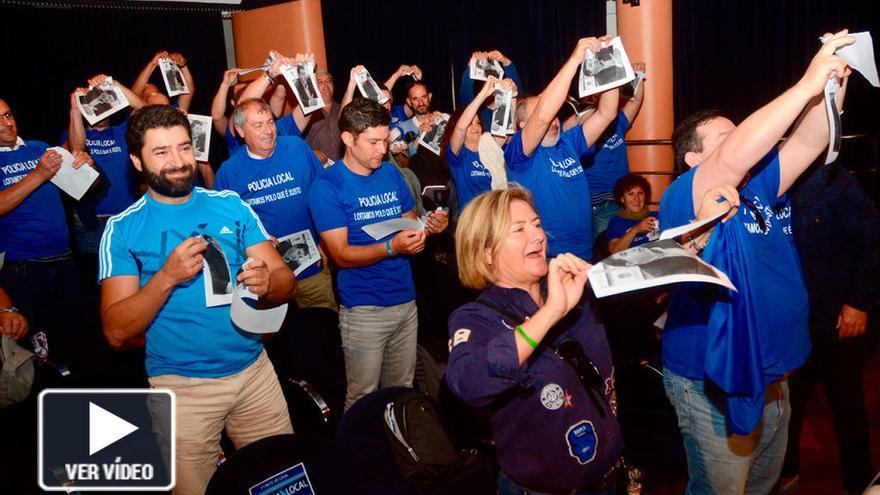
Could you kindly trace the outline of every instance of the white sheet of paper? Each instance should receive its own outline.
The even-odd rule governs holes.
[[[288,310],[288,302],[270,309],[256,309],[254,306],[259,297],[253,293],[243,283],[238,283],[233,291],[230,312],[230,317],[235,326],[244,331],[257,334],[275,333],[281,328]],[[252,301],[250,305],[246,300]]]
[[[707,224],[712,222],[725,215],[729,212],[729,210],[720,213],[712,217],[696,222],[690,223],[677,227],[662,231],[658,240],[665,240],[674,238],[678,236],[699,228]]]
[[[846,60],[850,67],[862,74],[874,87],[880,87],[880,77],[878,77],[878,73],[873,51],[873,43],[871,33],[867,32],[852,33],[848,34],[856,39],[855,43],[839,48],[835,54]]]
[[[75,199],[80,200],[85,193],[100,175],[95,169],[88,165],[84,165],[75,170],[72,165],[75,159],[73,155],[66,149],[62,147],[52,147],[51,149],[59,153],[62,157],[61,169],[49,180],[55,185],[63,191]]]
[[[840,85],[837,77],[833,77],[826,82],[823,94],[823,98],[829,125],[829,143],[824,164],[829,164],[835,161],[838,155],[841,144],[841,123],[840,114],[837,108],[836,101]]]
[[[415,220],[405,217],[394,218],[368,225],[362,226],[362,230],[375,239],[379,240],[386,237],[391,234],[404,230],[423,230],[425,226],[421,220]]]

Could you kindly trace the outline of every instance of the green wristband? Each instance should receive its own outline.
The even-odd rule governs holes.
[[[526,334],[521,325],[517,325],[515,329],[516,333],[523,338],[523,340],[533,349],[537,349],[538,343]]]

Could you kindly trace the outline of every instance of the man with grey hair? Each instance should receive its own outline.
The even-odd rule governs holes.
[[[594,143],[617,115],[618,88],[601,93],[597,111],[578,126],[563,132],[557,114],[564,103],[571,80],[577,72],[586,50],[600,51],[602,38],[585,38],[580,40],[572,54],[554,78],[539,96],[525,98],[518,105],[515,113],[518,130],[506,147],[504,153],[509,179],[531,190],[548,238],[548,258],[569,252],[583,259],[590,259],[592,255],[591,229],[592,225],[590,201],[584,199],[589,190],[580,158],[595,152]]]
[[[292,136],[277,136],[274,117],[268,104],[260,98],[252,98],[240,102],[233,113],[233,124],[237,133],[243,137],[245,144],[221,165],[215,180],[215,188],[236,191],[246,203],[252,207],[269,233],[277,240],[296,234],[313,240],[313,245],[320,253],[319,240],[308,211],[308,191],[315,179],[323,172],[323,168],[308,145],[300,138]],[[310,258],[296,260],[297,272],[297,304],[301,307],[323,307],[337,311],[337,305],[333,294],[331,278],[322,254],[320,260],[309,264],[300,272],[299,268]]]

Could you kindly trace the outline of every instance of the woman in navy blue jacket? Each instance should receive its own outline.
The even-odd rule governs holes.
[[[616,399],[610,351],[603,326],[598,322],[584,290],[591,265],[567,252],[547,262],[547,240],[529,193],[520,187],[482,193],[462,213],[455,233],[460,278],[465,286],[484,290],[477,301],[459,308],[450,318],[449,327],[451,351],[446,378],[453,393],[472,406],[488,406],[501,474],[499,478],[500,494],[557,493],[597,494],[613,493],[623,443],[616,415]]]

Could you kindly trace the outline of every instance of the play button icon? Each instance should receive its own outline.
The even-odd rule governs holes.
[[[47,389],[40,393],[38,401],[38,484],[46,491],[94,490],[119,491],[168,490],[174,486],[174,441],[175,436],[174,397],[172,391],[153,389]]]
[[[137,430],[138,427],[101,407],[89,401],[89,454],[90,456]]]

